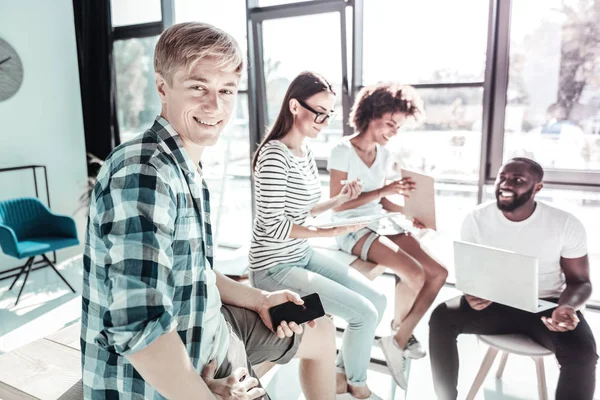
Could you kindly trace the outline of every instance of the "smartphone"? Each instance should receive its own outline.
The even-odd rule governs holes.
[[[301,298],[305,303],[302,305],[298,305],[290,301],[270,308],[269,311],[274,330],[278,327],[282,321],[293,322],[300,324],[316,319],[325,315],[325,312],[319,296],[316,292]]]

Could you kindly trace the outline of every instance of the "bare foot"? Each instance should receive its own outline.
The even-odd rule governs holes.
[[[346,375],[342,373],[336,373],[336,393],[339,394],[347,393],[348,392],[348,388],[347,379]]]
[[[367,385],[361,386],[356,386],[348,385],[348,390],[353,397],[357,399],[367,399],[371,396],[371,392]]]

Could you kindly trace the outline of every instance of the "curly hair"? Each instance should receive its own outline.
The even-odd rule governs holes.
[[[411,117],[418,121],[425,116],[423,101],[415,89],[411,86],[392,83],[380,83],[375,85],[364,87],[359,93],[350,113],[350,126],[360,132],[365,132],[371,121],[380,118],[387,113],[395,113],[400,112],[405,113],[407,117]]]

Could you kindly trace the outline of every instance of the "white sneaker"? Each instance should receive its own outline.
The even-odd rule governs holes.
[[[420,359],[426,356],[427,352],[423,348],[421,344],[412,334],[408,341],[406,348],[404,349],[406,357],[413,359]],[[392,320],[390,324],[390,332],[394,336],[398,329],[397,327],[394,327],[394,320]]]
[[[388,368],[391,374],[398,386],[405,390],[407,389],[406,365],[407,359],[404,353],[405,353],[396,343],[393,336],[384,336],[379,341],[380,346],[385,357]]]
[[[408,341],[407,346],[404,351],[405,356],[412,359],[420,359],[426,356],[426,352],[423,348],[421,344],[412,334]]]

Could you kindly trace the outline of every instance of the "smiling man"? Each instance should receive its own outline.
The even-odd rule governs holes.
[[[595,388],[595,373],[597,360],[596,345],[591,329],[579,311],[591,295],[586,233],[582,223],[569,213],[534,199],[543,186],[543,169],[537,162],[526,158],[513,158],[500,168],[495,184],[496,200],[480,205],[466,217],[461,230],[462,240],[503,249],[539,258],[539,297],[558,303],[558,307],[538,314],[530,313],[468,295],[462,296],[443,303],[433,311],[430,322],[430,353],[434,385],[439,400],[457,399],[458,361],[457,341],[458,334],[497,334],[522,333],[554,352],[561,367],[561,372],[556,391],[556,400],[592,400]]]
[[[266,396],[252,370],[252,365],[266,361],[285,363],[294,357],[300,358],[300,378],[306,399],[333,399],[335,395],[335,331],[331,321],[325,317],[305,331],[298,324],[282,322],[277,328],[271,325],[268,308],[288,301],[303,304],[298,295],[289,291],[265,292],[233,281],[214,270],[209,191],[204,181],[201,157],[204,148],[215,144],[231,116],[244,63],[241,49],[230,35],[208,24],[186,23],[172,26],[161,35],[155,50],[156,85],[163,107],[153,126],[139,137],[116,148],[105,162],[98,176],[91,201],[85,250],[81,340],[84,399],[254,399]]]

